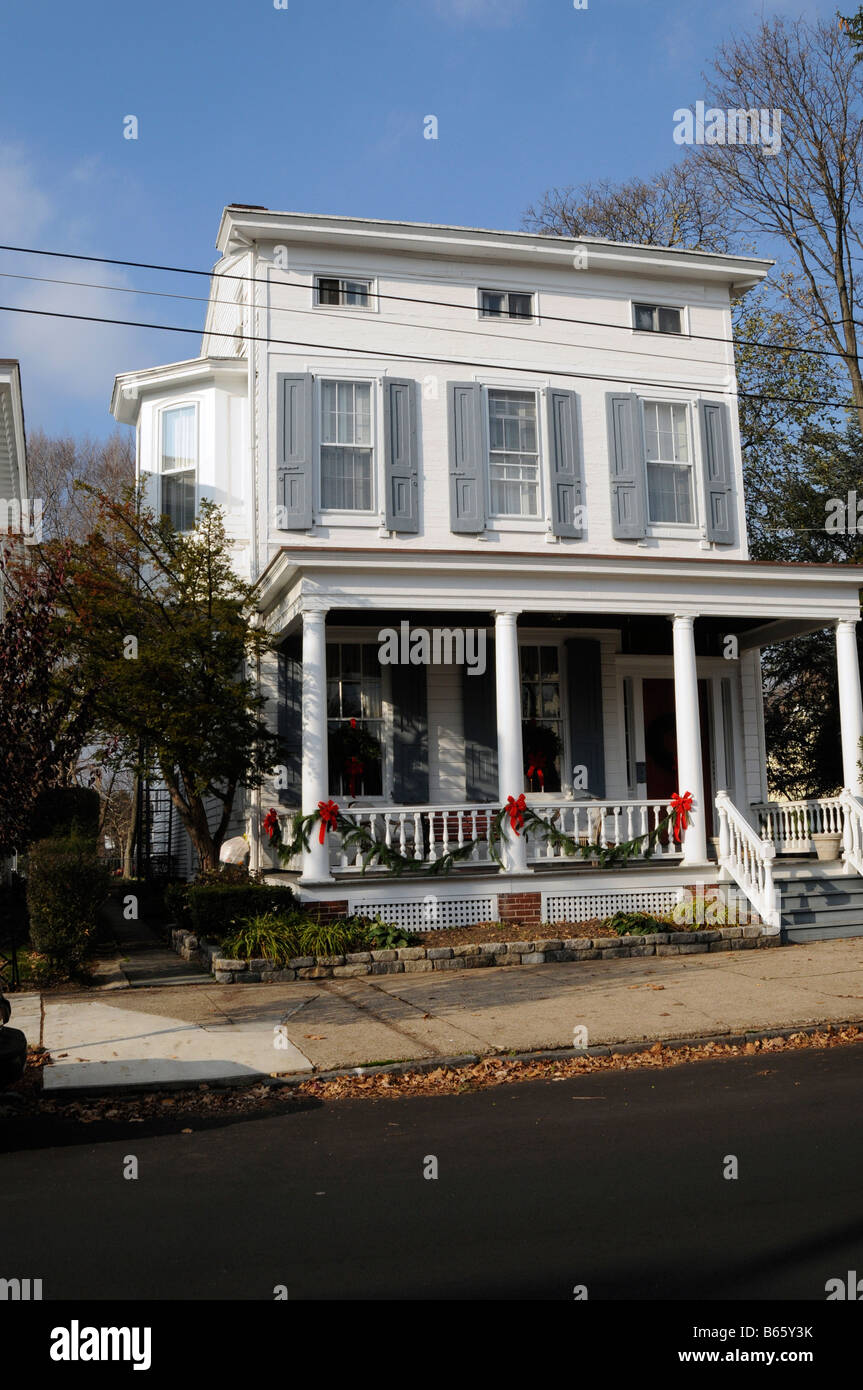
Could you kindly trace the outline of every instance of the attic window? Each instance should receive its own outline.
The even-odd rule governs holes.
[[[682,311],[678,308],[637,303],[634,306],[634,326],[637,331],[656,332],[670,334],[682,334]]]
[[[316,304],[321,305],[355,308],[368,308],[370,303],[371,281],[351,278],[317,276],[316,281]]]
[[[512,292],[487,289],[481,289],[480,294],[480,317],[485,318],[500,318],[533,320],[533,295],[525,292]]]

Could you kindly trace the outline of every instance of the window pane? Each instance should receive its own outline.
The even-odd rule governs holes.
[[[526,318],[530,319],[532,316],[532,297],[530,294],[512,293],[509,296],[509,313],[511,318]]]
[[[504,312],[505,298],[504,294],[499,292],[482,291],[482,313],[486,316],[502,316]]]
[[[342,447],[324,446],[321,450],[321,492],[323,509],[370,511],[372,507],[371,462],[371,451]]]
[[[369,300],[368,283],[363,281],[347,280],[344,283],[344,303],[353,306],[366,306]]]
[[[541,662],[541,671],[544,678],[548,678],[557,679],[559,673],[558,650],[557,646],[543,645],[540,650]]]
[[[360,675],[361,651],[360,645],[356,643],[342,643],[341,648],[341,672],[344,679],[359,679]]]
[[[636,304],[635,307],[635,325],[636,329],[644,331],[653,331],[655,322],[654,316],[655,311],[653,306]]]
[[[193,470],[186,472],[170,474],[162,477],[162,512],[167,515],[177,531],[189,531],[195,526],[195,474]]]
[[[336,278],[327,278],[319,277],[317,282],[318,288],[318,304],[340,305],[340,281]]]
[[[691,471],[688,467],[655,463],[647,463],[649,513],[651,522],[673,522],[692,523]]]
[[[341,688],[341,713],[344,718],[361,718],[362,714],[361,688],[359,682],[347,681],[343,680]]]
[[[530,678],[537,679],[539,672],[539,657],[538,648],[534,646],[521,646],[520,651],[521,670],[523,678]]]
[[[681,311],[677,309],[659,307],[658,312],[658,326],[660,332],[671,333],[681,333]]]
[[[162,470],[195,467],[197,462],[196,451],[195,406],[185,406],[164,411],[162,415]]]

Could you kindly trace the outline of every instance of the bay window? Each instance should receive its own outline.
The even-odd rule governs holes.
[[[161,416],[160,474],[161,480],[160,510],[162,514],[167,516],[177,531],[188,531],[194,527],[196,514],[196,490],[198,454],[197,435],[197,409],[194,404],[163,409]]]

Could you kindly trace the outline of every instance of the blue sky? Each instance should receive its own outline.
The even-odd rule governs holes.
[[[214,240],[223,204],[236,200],[280,209],[510,228],[520,227],[525,208],[549,187],[604,177],[648,176],[680,155],[672,140],[672,112],[703,95],[702,73],[718,43],[772,14],[832,17],[837,0],[727,0],[722,6],[683,0],[591,0],[579,11],[570,0],[291,0],[280,10],[269,0],[156,0],[130,4],[93,0],[16,5],[6,2],[2,30],[4,80],[0,89],[0,243],[203,268],[215,262]],[[28,427],[103,435],[112,427],[107,406],[114,373],[193,356],[200,346],[195,337],[0,312],[0,356],[21,358]],[[0,304],[200,327],[204,305],[118,292],[137,288],[200,296],[206,280],[0,252],[0,275],[47,276],[110,287],[94,289],[0,278]],[[423,139],[423,120],[432,113],[439,121],[439,139]],[[127,115],[138,116],[138,140],[122,138]]]

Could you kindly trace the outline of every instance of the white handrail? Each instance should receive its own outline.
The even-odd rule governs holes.
[[[762,919],[774,932],[780,929],[781,919],[773,883],[773,861],[776,852],[773,844],[761,838],[724,791],[718,791],[715,802],[719,816],[719,863],[733,878]]]
[[[785,851],[807,852],[813,848],[812,837],[817,834],[840,834],[844,828],[841,796],[826,796],[816,798],[783,802],[771,802],[753,803],[751,808],[756,819],[762,839],[772,842],[778,848]]]
[[[854,870],[858,874],[863,875],[863,801],[848,789],[844,788],[839,798],[844,812],[843,841],[843,857],[847,872]]]

